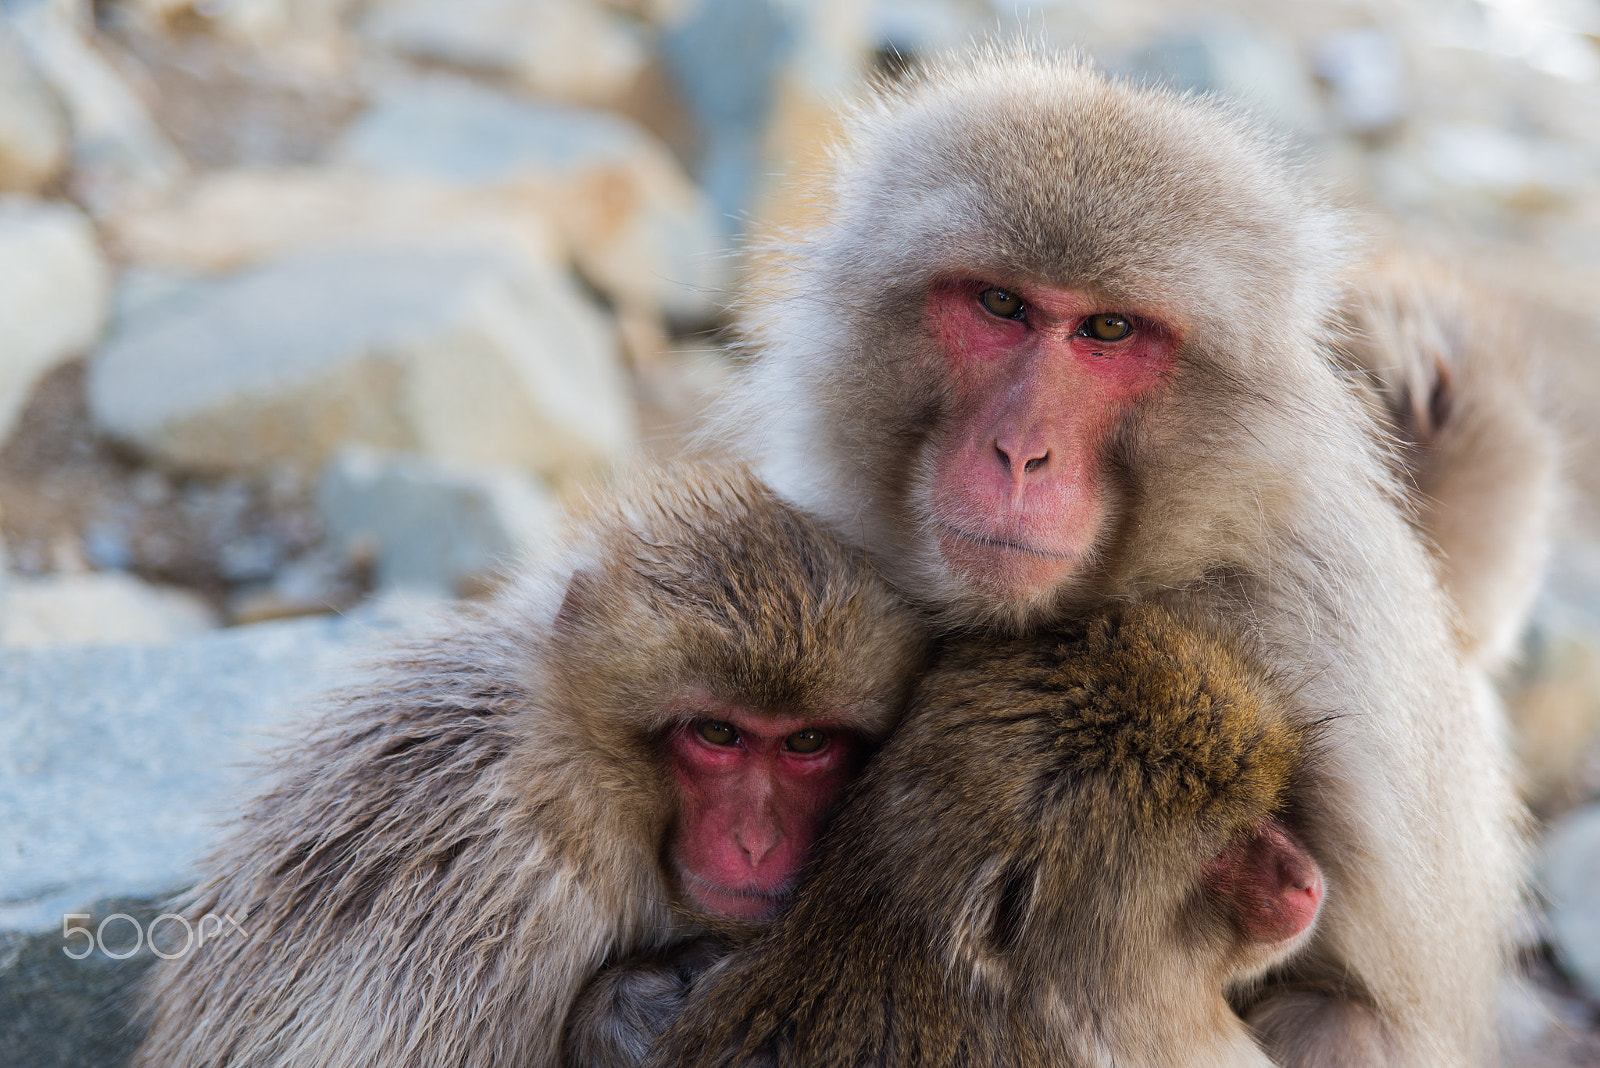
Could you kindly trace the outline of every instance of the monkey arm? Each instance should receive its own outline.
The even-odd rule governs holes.
[[[207,865],[214,874],[193,891],[187,911],[238,916],[249,937],[220,936],[153,974],[151,1031],[135,1063],[150,1068],[307,1063],[336,1068],[372,1065],[554,1065],[562,1020],[579,987],[619,945],[646,945],[673,929],[654,856],[613,855],[604,864],[568,848],[572,828],[604,828],[615,804],[585,777],[591,767],[570,723],[547,713],[526,682],[517,630],[494,622],[469,626],[396,656],[379,686],[350,693],[310,740],[281,759],[279,780],[247,809],[248,815]],[[565,762],[565,775],[541,778],[527,760]]]

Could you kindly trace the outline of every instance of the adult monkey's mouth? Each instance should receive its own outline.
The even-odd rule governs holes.
[[[1077,554],[1051,551],[1003,538],[969,532],[944,522],[939,522],[940,537],[949,536],[964,542],[991,548],[1003,549],[1027,554],[1045,559],[1069,562],[1077,560]]]

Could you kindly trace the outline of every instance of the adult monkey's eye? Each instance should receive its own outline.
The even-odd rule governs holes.
[[[1023,318],[1024,304],[1020,297],[1005,290],[994,287],[985,288],[978,296],[985,309],[999,317],[1013,319]]]
[[[714,745],[721,746],[730,746],[736,744],[739,736],[736,728],[729,724],[718,721],[703,720],[699,722],[696,729],[701,738]]]
[[[1104,313],[1091,316],[1085,320],[1082,329],[1086,336],[1102,341],[1115,341],[1123,339],[1131,333],[1132,327],[1130,323],[1124,316],[1113,313]]]
[[[785,743],[786,748],[795,752],[805,754],[813,753],[819,750],[826,744],[828,737],[825,732],[815,729],[803,729],[792,734],[786,738]]]

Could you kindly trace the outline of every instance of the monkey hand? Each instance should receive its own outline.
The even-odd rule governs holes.
[[[614,964],[598,973],[582,991],[566,1024],[563,1046],[565,1063],[573,1068],[580,1066],[642,1064],[656,1039],[673,1022],[696,983],[727,953],[727,946],[713,937],[700,937]]]

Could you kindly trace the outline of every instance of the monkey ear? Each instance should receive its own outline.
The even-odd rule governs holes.
[[[1281,824],[1270,821],[1236,839],[1205,868],[1205,883],[1210,892],[1230,910],[1239,932],[1251,943],[1277,944],[1289,941],[1309,931],[1319,912],[1324,890],[1320,870],[1310,855]]]
[[[1404,440],[1417,445],[1428,445],[1433,443],[1445,429],[1453,413],[1455,401],[1455,386],[1450,362],[1441,350],[1424,354],[1423,363],[1432,373],[1408,388],[1397,410],[1398,430]]]
[[[1454,384],[1450,365],[1442,353],[1434,353],[1434,362],[1436,377],[1429,395],[1428,410],[1430,437],[1438,435],[1444,428],[1451,416],[1454,404]]]
[[[599,613],[602,584],[591,568],[579,568],[574,571],[568,580],[562,600],[554,619],[554,629],[559,634],[569,634],[594,622]]]

